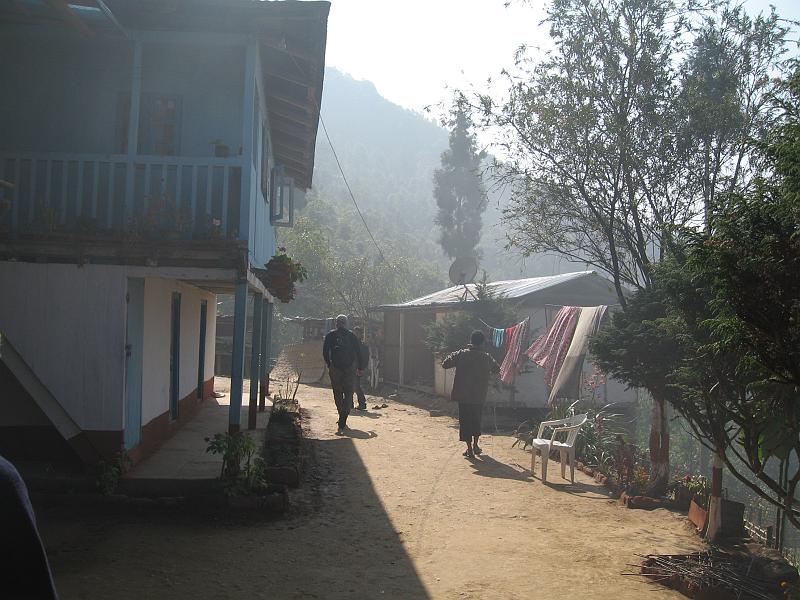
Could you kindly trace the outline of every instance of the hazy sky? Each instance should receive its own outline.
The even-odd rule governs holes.
[[[512,65],[514,51],[522,44],[533,46],[547,43],[547,28],[538,26],[544,15],[544,1],[536,0],[523,7],[517,1],[507,9],[502,0],[332,0],[328,29],[327,63],[359,79],[371,80],[384,97],[407,108],[418,110],[450,98],[447,87],[481,86],[488,77],[498,78],[501,68]],[[766,11],[774,4],[781,17],[800,20],[800,0],[744,0],[750,12]]]

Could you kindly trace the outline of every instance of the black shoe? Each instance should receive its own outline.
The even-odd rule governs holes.
[[[365,404],[359,404],[357,408],[359,410],[365,410],[367,409],[367,405]]]

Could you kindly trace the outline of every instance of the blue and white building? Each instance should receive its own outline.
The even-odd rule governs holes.
[[[229,429],[239,430],[243,361],[256,365],[250,394],[255,394],[264,368],[260,356],[269,343],[273,300],[256,274],[275,252],[275,227],[292,225],[293,204],[311,185],[324,70],[328,2],[238,0],[17,0],[0,3],[0,356],[0,452],[30,458],[73,456],[88,463],[126,451],[135,461],[148,454],[193,414],[213,386],[216,293],[234,293],[236,305]],[[248,304],[254,313],[253,355],[244,356]]]

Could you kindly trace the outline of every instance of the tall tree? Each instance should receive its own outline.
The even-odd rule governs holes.
[[[477,256],[478,252],[477,247],[480,240],[482,221],[481,215],[486,209],[486,193],[482,182],[480,169],[484,154],[477,151],[474,137],[470,131],[471,123],[463,104],[460,100],[456,105],[450,124],[452,128],[449,141],[449,148],[441,156],[441,168],[434,172],[434,194],[438,207],[436,222],[440,229],[440,243],[445,254],[451,258],[466,256]]]
[[[740,144],[757,129],[769,80],[768,75],[781,55],[785,33],[774,14],[752,20],[737,9],[716,10],[720,3],[702,0],[554,0],[546,17],[555,49],[540,61],[532,60],[523,49],[517,55],[507,98],[497,103],[490,95],[479,96],[476,106],[487,125],[499,129],[497,177],[516,191],[504,213],[509,245],[524,254],[551,253],[600,268],[612,277],[621,306],[626,309],[628,289],[648,290],[652,285],[653,265],[670,252],[674,230],[702,220],[706,205],[718,191],[746,187],[746,161]],[[669,436],[665,399],[653,393],[654,411],[650,441],[653,492],[665,487],[669,471]],[[707,108],[720,103],[718,114]]]
[[[686,229],[681,236],[685,252],[655,269],[655,287],[635,294],[627,311],[615,317],[613,324],[594,341],[593,350],[599,362],[621,380],[650,389],[663,390],[664,396],[687,421],[696,435],[737,478],[759,496],[779,508],[796,527],[800,527],[800,513],[795,506],[800,474],[800,209],[800,70],[771,101],[778,125],[756,149],[767,165],[767,177],[755,179],[752,191],[720,195],[711,206],[706,230]]]

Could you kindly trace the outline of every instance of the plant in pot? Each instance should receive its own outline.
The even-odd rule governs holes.
[[[224,234],[222,228],[222,222],[220,218],[214,217],[210,214],[206,214],[204,218],[202,226],[194,232],[194,237],[197,239],[213,240],[224,239]]]
[[[230,147],[221,140],[215,139],[210,142],[214,149],[214,153],[215,157],[223,158],[228,157],[230,153]]]
[[[681,510],[688,510],[693,494],[689,487],[692,477],[689,473],[682,476],[675,476],[668,486],[668,494],[674,506]]]
[[[219,479],[223,482],[223,488],[230,505],[239,508],[259,508],[268,504],[267,497],[275,492],[274,486],[270,486],[266,483],[265,474],[265,460],[258,454],[256,444],[252,437],[242,431],[234,433],[217,433],[211,438],[204,438],[208,445],[206,451],[213,454],[220,454],[222,458],[222,465]]]
[[[277,252],[265,266],[266,268],[266,287],[271,294],[285,303],[287,303],[294,299],[295,291],[295,284],[304,281],[307,277],[307,272],[300,262],[294,260],[286,254],[286,248],[280,247]]]
[[[149,237],[160,239],[180,239],[191,231],[192,219],[168,194],[163,194],[150,202],[142,220],[145,231]]]
[[[691,499],[689,506],[689,520],[697,526],[698,530],[704,530],[707,522],[708,514],[708,504],[711,488],[710,483],[707,478],[701,475],[694,475],[684,482],[689,492]]]

